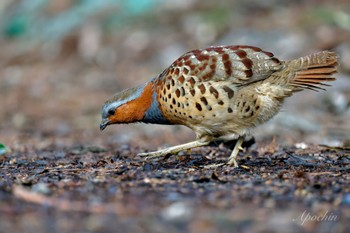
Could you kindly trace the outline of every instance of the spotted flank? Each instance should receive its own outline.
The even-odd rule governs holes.
[[[266,79],[273,73],[283,68],[283,63],[273,56],[273,54],[252,46],[219,46],[201,50],[194,50],[185,54],[178,59],[156,79],[157,85],[158,100],[160,107],[166,118],[173,122],[187,125],[200,123],[205,124],[212,124],[213,120],[211,118],[219,116],[223,117],[223,120],[229,120],[240,111],[236,104],[236,94],[241,89],[240,86]],[[254,111],[249,109],[249,116],[253,116]],[[247,114],[243,114],[242,118],[247,118]]]

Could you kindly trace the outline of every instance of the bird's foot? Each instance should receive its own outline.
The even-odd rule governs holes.
[[[160,150],[152,152],[138,153],[137,155],[143,158],[150,159],[154,159],[162,157],[164,157],[169,154],[165,149],[161,150]]]
[[[171,154],[176,154],[181,151],[186,150],[188,150],[197,147],[207,145],[209,144],[209,141],[202,141],[198,140],[196,141],[190,142],[188,143],[175,146],[152,152],[143,153],[139,153],[138,156],[143,157],[147,159],[153,159],[166,156],[166,155]]]
[[[235,168],[239,167],[237,161],[236,162],[235,158],[231,158],[226,164],[229,166],[233,166]]]
[[[244,138],[243,137],[239,137],[233,150],[231,154],[227,163],[227,165],[232,166],[236,168],[238,167],[238,162],[237,164],[236,158],[239,152],[239,151],[243,151],[244,149],[242,148],[242,144],[244,140]]]

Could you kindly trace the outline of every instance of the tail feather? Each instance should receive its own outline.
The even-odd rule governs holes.
[[[320,86],[331,86],[328,84],[323,83],[336,80],[332,75],[337,73],[338,57],[335,52],[324,51],[317,53],[311,55],[290,61],[286,65],[293,70],[294,70],[295,74],[290,81],[290,85],[294,86],[295,91],[299,91],[305,89],[310,89],[316,91],[321,90],[325,90]]]

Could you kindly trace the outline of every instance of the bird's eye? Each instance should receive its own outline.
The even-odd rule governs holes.
[[[112,116],[113,115],[115,114],[115,110],[113,109],[109,109],[108,111],[108,115]]]

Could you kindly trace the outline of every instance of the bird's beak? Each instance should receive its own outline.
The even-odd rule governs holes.
[[[100,125],[100,130],[103,131],[110,123],[111,122],[107,119],[105,120],[103,120]]]

